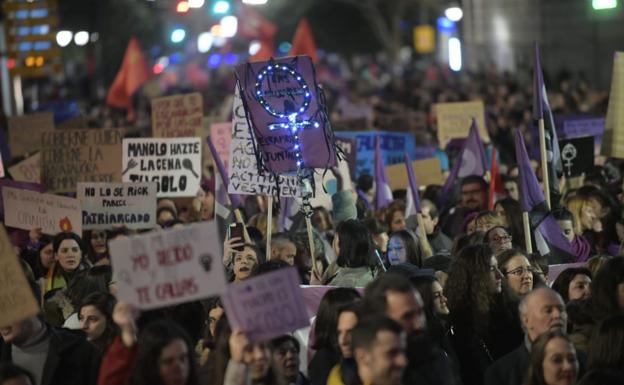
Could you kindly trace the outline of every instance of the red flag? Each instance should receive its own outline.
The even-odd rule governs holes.
[[[132,96],[150,77],[150,71],[146,59],[143,54],[136,38],[132,37],[129,42],[120,68],[109,90],[106,101],[107,105],[119,108],[124,108],[128,110],[128,118],[131,122],[134,118],[134,110],[132,104]]]
[[[241,6],[238,13],[239,20],[244,20],[244,23],[239,23],[238,30],[239,35],[246,38],[262,40],[268,39],[272,40],[277,31],[277,26],[251,7],[247,6]]]
[[[310,57],[314,63],[318,63],[317,49],[314,37],[307,18],[303,18],[298,25],[294,36],[292,46],[289,52],[289,56],[306,55]]]
[[[501,196],[504,191],[502,180],[499,170],[497,162],[497,152],[495,147],[492,151],[492,156],[490,174],[490,181],[488,203],[488,210],[493,211],[496,198],[497,195]]]

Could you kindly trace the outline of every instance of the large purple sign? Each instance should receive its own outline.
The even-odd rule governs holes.
[[[336,165],[336,156],[333,137],[317,88],[312,62],[308,56],[297,56],[250,63],[237,66],[236,73],[247,116],[251,123],[257,142],[257,149],[264,164],[269,171],[278,173],[295,171],[299,168],[323,168]]]

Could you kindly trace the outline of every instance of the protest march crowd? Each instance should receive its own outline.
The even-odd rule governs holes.
[[[276,173],[262,183],[257,174],[251,183],[281,193],[270,197],[232,188],[233,170],[262,170],[242,163],[261,161],[256,142],[242,157],[235,153],[236,130],[240,122],[250,134],[258,121],[246,93],[203,103],[211,111],[228,111],[224,146],[212,129],[204,160],[200,139],[179,127],[198,121],[195,94],[177,95],[152,118],[172,117],[168,123],[151,121],[154,131],[174,127],[181,135],[148,134],[139,126],[150,116],[148,103],[139,107],[136,131],[112,131],[105,143],[88,133],[105,128],[90,128],[67,142],[71,128],[51,127],[40,144],[37,137],[21,138],[41,152],[40,180],[24,177],[17,167],[38,154],[9,147],[13,155],[1,184],[5,230],[0,230],[2,288],[0,296],[0,385],[196,385],[356,384],[375,385],[572,385],[624,384],[624,200],[621,153],[593,150],[616,136],[609,129],[608,94],[591,89],[583,78],[567,74],[551,79],[547,93],[537,58],[533,87],[530,68],[524,76],[493,71],[457,75],[435,66],[405,68],[401,76],[391,76],[382,64],[364,61],[351,65],[320,62],[315,71],[335,137],[351,139],[352,149],[335,150],[339,161],[316,169],[315,200],[306,198],[301,173]],[[481,119],[473,110],[459,105],[450,115],[461,115],[458,135],[445,136],[441,104],[452,103],[481,100]],[[565,129],[580,121],[587,123],[583,138],[591,138],[589,152]],[[398,146],[400,175],[386,167],[388,143]],[[103,127],[132,126],[101,115],[89,124]],[[306,146],[305,132],[319,124],[288,119],[294,130],[303,125],[302,146]],[[110,170],[111,179],[81,179],[79,175]],[[67,162],[93,162],[93,167],[62,168]],[[234,76],[222,81],[230,88],[213,92],[232,95]],[[312,162],[305,150],[290,159],[297,162]],[[247,114],[237,122],[236,102]],[[9,144],[15,142],[9,118]],[[431,175],[435,183],[417,184]],[[306,61],[282,67],[286,72]],[[284,143],[258,138],[268,145]],[[597,120],[602,132],[591,131]],[[65,150],[57,159],[51,153]],[[76,176],[60,175],[58,169]]]

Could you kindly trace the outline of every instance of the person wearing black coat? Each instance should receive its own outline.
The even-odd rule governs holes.
[[[33,316],[0,329],[2,340],[0,340],[0,362],[10,362],[27,370],[35,377],[37,385],[96,385],[101,358],[100,352],[91,344],[87,340],[83,332],[49,326],[37,316]]]

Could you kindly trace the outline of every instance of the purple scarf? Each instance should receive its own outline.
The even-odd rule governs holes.
[[[575,262],[585,262],[589,257],[591,251],[591,247],[589,243],[583,236],[579,235],[575,235],[571,244],[572,249],[574,253],[577,257]]]

